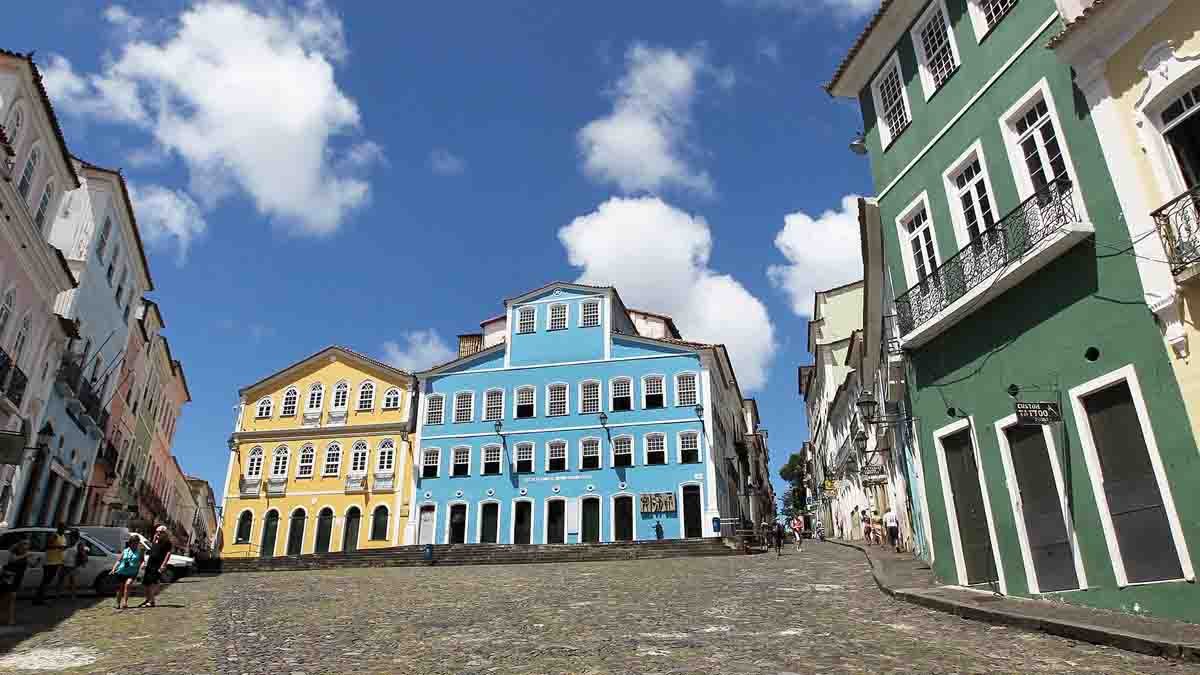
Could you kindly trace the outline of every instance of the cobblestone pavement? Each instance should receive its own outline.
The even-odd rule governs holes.
[[[889,599],[878,590],[859,551],[831,544],[809,544],[803,553],[600,563],[439,568],[400,568],[242,574],[185,580],[169,588],[161,599],[171,607],[116,612],[109,601],[83,608],[45,630],[19,639],[0,635],[0,672],[71,647],[70,657],[93,659],[68,672],[107,673],[382,673],[642,673],[1027,672],[1192,673],[1200,668],[1059,638],[973,622]]]

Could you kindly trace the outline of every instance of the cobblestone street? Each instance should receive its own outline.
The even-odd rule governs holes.
[[[889,599],[877,589],[861,553],[831,544],[816,544],[799,553],[612,563],[436,568],[402,568],[245,574],[183,580],[162,595],[167,607],[116,612],[109,601],[89,605],[51,627],[19,640],[4,638],[0,671],[18,670],[67,647],[80,666],[72,672],[127,673],[646,673],[975,672],[1200,672],[1200,668],[1103,647],[969,621]]]

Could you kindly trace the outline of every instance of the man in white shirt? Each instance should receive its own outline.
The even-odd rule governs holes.
[[[883,518],[884,523],[887,533],[889,544],[896,552],[899,552],[899,536],[898,519],[893,509],[890,506]]]

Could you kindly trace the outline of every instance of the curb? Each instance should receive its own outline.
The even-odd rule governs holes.
[[[853,543],[826,539],[830,543],[858,550],[867,560],[875,582],[882,592],[895,599],[958,616],[963,618],[1050,634],[1076,640],[1189,663],[1200,663],[1200,645],[1175,641],[1091,624],[1033,616],[1005,610],[982,607],[924,594],[914,589],[898,589],[887,583],[864,547]]]

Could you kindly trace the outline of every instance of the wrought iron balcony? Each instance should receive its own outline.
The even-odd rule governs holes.
[[[268,479],[266,492],[268,496],[282,496],[286,494],[287,482],[288,482],[286,477],[279,478],[273,477]]]
[[[390,492],[394,491],[395,481],[394,473],[378,473],[374,474],[374,478],[372,486],[372,491],[377,492]]]
[[[119,456],[116,447],[110,442],[106,442],[98,453],[96,462],[105,464],[111,467],[117,466]]]
[[[239,481],[239,495],[242,497],[256,497],[260,496],[262,483],[260,479],[246,479],[244,478]]]
[[[319,411],[304,411],[302,418],[302,427],[316,427],[320,426],[322,413]]]
[[[1073,186],[1069,180],[1059,179],[1025,201],[943,263],[930,275],[896,298],[895,305],[901,335],[907,335],[928,322],[979,286],[1022,258],[1041,243],[1073,223],[1079,222],[1073,199]]]
[[[338,410],[331,410],[327,416],[327,424],[330,426],[339,426],[347,424],[348,412],[345,408]]]
[[[1155,210],[1151,215],[1154,220],[1165,250],[1173,274],[1178,275],[1200,259],[1200,184]]]
[[[83,372],[80,355],[67,352],[63,357],[57,372],[56,386],[62,395],[72,398],[76,397],[79,383],[83,380]]]
[[[81,379],[78,385],[78,398],[83,410],[82,413],[87,416],[94,425],[100,416],[101,408],[101,401],[99,395],[94,389],[91,383],[85,379]]]
[[[345,485],[345,491],[347,494],[354,493],[361,493],[366,491],[366,476],[358,476],[352,475],[347,477]]]
[[[28,383],[28,379],[25,373],[18,367],[13,364],[5,394],[8,399],[15,406],[19,408],[22,403]]]
[[[11,357],[7,352],[0,348],[0,385],[7,381],[8,376],[14,365]]]

